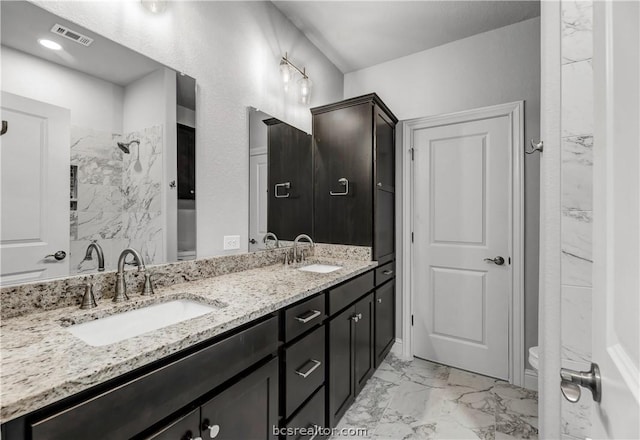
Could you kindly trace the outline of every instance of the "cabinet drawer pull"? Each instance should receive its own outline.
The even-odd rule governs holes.
[[[316,318],[322,314],[322,312],[317,310],[311,310],[303,314],[295,317],[296,320],[304,324],[305,324]]]
[[[382,273],[385,275],[391,275],[395,272],[392,270],[384,270]]]
[[[309,359],[314,365],[305,372],[303,372],[296,370],[295,373],[304,378],[306,378],[321,365],[321,362],[313,359]]]

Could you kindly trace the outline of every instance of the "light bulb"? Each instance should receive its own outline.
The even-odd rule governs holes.
[[[311,91],[313,83],[309,78],[305,76],[298,81],[300,101],[303,104],[309,104],[310,100]]]
[[[141,0],[141,2],[146,9],[155,14],[159,14],[165,11],[167,7],[167,1],[165,0]]]
[[[280,72],[284,85],[286,91],[288,88],[288,84],[291,79],[291,69],[288,63],[283,59],[282,59],[280,63]]]

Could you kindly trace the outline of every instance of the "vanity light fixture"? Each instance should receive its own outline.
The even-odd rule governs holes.
[[[51,40],[47,39],[38,39],[39,44],[48,49],[57,51],[62,49],[61,45]]]
[[[166,10],[167,6],[167,1],[163,0],[141,0],[142,5],[148,10],[154,14],[158,14],[162,13]]]
[[[288,58],[288,53],[285,53],[285,56],[281,58],[280,65],[279,64],[280,71],[284,85],[284,90],[288,91],[290,83],[296,71],[303,76],[297,82],[298,85],[299,99],[302,104],[308,104],[310,100],[311,91],[313,83],[306,73],[306,68],[301,69],[294,65]]]

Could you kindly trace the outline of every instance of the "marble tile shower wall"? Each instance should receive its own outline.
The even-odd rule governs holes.
[[[562,285],[561,313],[562,317],[562,362],[564,367],[582,370],[587,369],[591,359],[592,233],[592,178],[593,116],[593,77],[592,62],[593,50],[592,1],[568,1],[562,0],[562,156],[562,225],[561,233],[562,257],[561,263]],[[591,429],[590,422],[591,401],[586,395],[575,405],[562,399],[562,432],[566,439],[590,437]]]
[[[96,240],[104,250],[106,269],[115,269],[119,252],[126,247],[133,247],[141,251],[147,264],[164,262],[162,225],[161,184],[163,176],[162,163],[162,126],[155,126],[143,130],[122,135],[78,127],[71,127],[71,166],[77,166],[77,207],[70,212],[71,231],[70,244],[70,270],[72,274],[95,269],[96,259],[78,266],[84,257],[85,250],[92,240]],[[139,139],[139,146],[134,143],[130,147],[130,154],[125,154],[117,147],[117,142],[128,142]]]

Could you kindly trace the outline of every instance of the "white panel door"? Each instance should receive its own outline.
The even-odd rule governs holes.
[[[68,275],[68,256],[60,261],[48,256],[60,251],[69,252],[70,234],[70,114],[69,110],[8,93],[2,91],[1,118],[8,123],[8,131],[0,137],[1,187],[1,219],[0,266],[2,284],[6,284]]]
[[[250,240],[249,247],[249,251],[255,251],[265,248],[263,238],[267,232],[268,176],[267,154],[261,154],[250,157],[250,231],[249,236]]]
[[[592,437],[598,439],[640,439],[640,326],[638,318],[640,311],[640,38],[640,3],[634,2],[594,2],[594,71],[596,128],[594,142],[594,261],[592,354],[594,362],[599,365],[602,383],[601,401],[593,406],[592,424],[593,428]],[[584,391],[581,399],[591,399],[590,392]]]
[[[511,123],[507,116],[414,130],[413,195],[413,274],[414,356],[499,378],[509,379],[508,339],[511,286],[510,249],[510,175]],[[497,257],[504,259],[502,265],[487,260]]]

